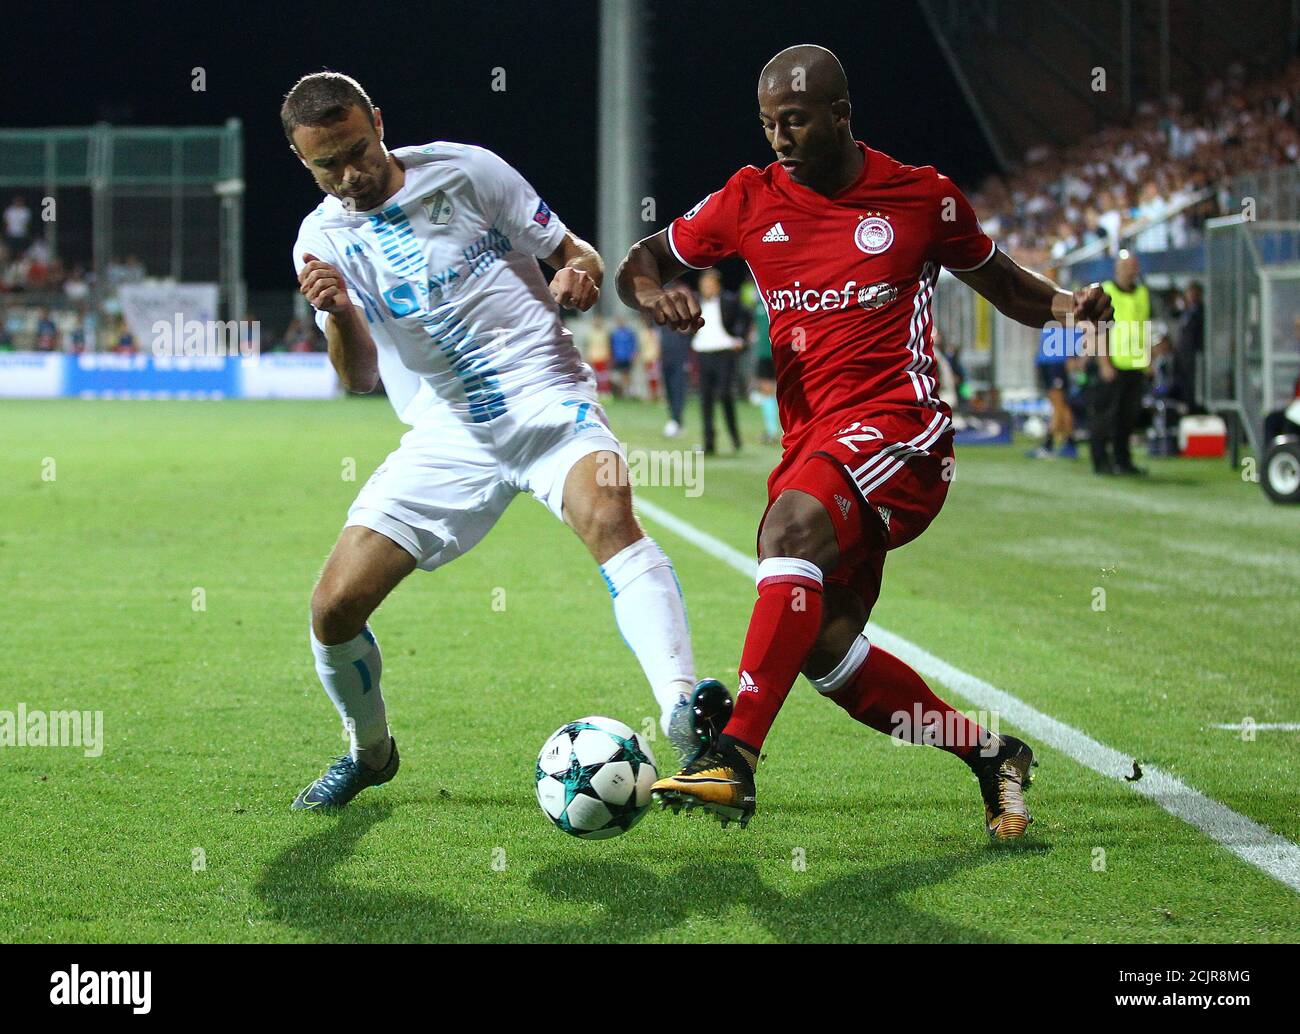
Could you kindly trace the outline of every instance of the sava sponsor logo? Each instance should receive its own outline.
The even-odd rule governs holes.
[[[50,1002],[54,1005],[90,1005],[131,1006],[133,1014],[148,1014],[151,1009],[151,971],[83,971],[75,964],[66,971],[55,971],[51,976]]]
[[[776,312],[791,310],[810,312],[831,311],[848,308],[855,303],[865,309],[871,310],[880,308],[899,298],[899,290],[896,286],[883,282],[861,286],[854,280],[847,281],[842,288],[821,289],[804,287],[801,282],[796,280],[791,288],[778,289],[765,292],[769,310]]]

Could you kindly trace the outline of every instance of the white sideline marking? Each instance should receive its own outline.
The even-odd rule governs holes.
[[[1216,729],[1234,731],[1242,731],[1246,729],[1258,731],[1300,731],[1300,723],[1286,722],[1284,723],[1252,723],[1248,725],[1244,723],[1217,723],[1210,726]]]
[[[1151,765],[1144,765],[1142,779],[1128,783],[1123,777],[1132,774],[1133,758],[1109,747],[981,679],[946,662],[904,638],[872,623],[868,627],[871,639],[898,656],[923,675],[940,682],[981,709],[994,711],[1033,738],[1051,746],[1079,763],[1146,796],[1169,813],[1195,827],[1234,854],[1295,891],[1300,893],[1300,846]],[[636,497],[634,506],[655,522],[753,580],[757,569],[757,561],[645,499]]]

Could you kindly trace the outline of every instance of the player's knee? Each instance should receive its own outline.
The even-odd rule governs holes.
[[[329,584],[323,581],[317,584],[311,599],[311,617],[313,632],[319,641],[328,644],[344,642],[359,634],[369,616],[369,604],[360,595],[343,585]]]
[[[826,571],[833,565],[838,554],[838,547],[829,518],[814,501],[811,506],[790,506],[778,513],[775,508],[764,522],[759,543],[760,556],[765,559],[771,557],[796,557],[810,561]]]
[[[596,556],[611,555],[640,537],[642,533],[632,509],[630,489],[625,485],[610,485],[602,488],[587,498],[582,506],[569,514],[570,525]]]

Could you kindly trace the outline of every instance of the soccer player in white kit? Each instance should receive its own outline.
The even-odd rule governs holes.
[[[499,157],[481,147],[445,142],[386,150],[381,112],[352,78],[325,71],[303,77],[286,96],[280,115],[291,146],[327,197],[303,222],[292,253],[302,292],[314,308],[343,387],[367,393],[381,380],[393,408],[410,429],[362,488],[317,583],[311,602],[311,645],[318,675],[351,734],[351,750],[297,795],[296,810],[342,807],[362,789],[391,780],[399,763],[381,692],[382,660],[367,618],[414,567],[432,571],[476,546],[520,491],[530,492],[576,532],[598,562],[612,598],[617,626],[639,661],[660,706],[662,726],[679,752],[693,757],[725,720],[731,702],[713,679],[697,685],[682,595],[671,563],[634,517],[624,457],[596,395],[595,382],[559,318],[559,304],[586,311],[598,297],[604,266],[595,249],[567,229],[523,177]],[[557,271],[549,287],[538,264],[539,257]]]

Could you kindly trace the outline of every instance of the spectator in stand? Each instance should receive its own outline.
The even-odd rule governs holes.
[[[74,265],[73,269],[63,284],[63,291],[68,300],[78,306],[87,301],[90,293],[89,284],[85,278],[84,268],[80,265]]]
[[[12,258],[16,258],[25,252],[30,242],[32,211],[27,205],[24,197],[20,195],[14,197],[4,211],[4,228],[6,245]]]
[[[1095,474],[1141,475],[1147,473],[1134,465],[1131,455],[1131,436],[1137,424],[1151,358],[1148,337],[1151,315],[1149,290],[1139,279],[1140,268],[1137,256],[1125,250],[1121,252],[1115,264],[1113,278],[1102,284],[1114,307],[1114,321],[1108,332],[1105,348],[1099,348],[1096,358],[1098,380],[1090,430],[1090,449]]]
[[[632,370],[637,350],[637,334],[620,315],[609,335],[611,362],[610,387],[615,398],[625,397],[629,392]]]
[[[720,400],[729,434],[735,450],[739,453],[742,444],[736,417],[734,400],[737,353],[744,348],[745,336],[748,330],[748,313],[744,312],[736,293],[723,291],[721,277],[716,269],[707,269],[699,274],[700,307],[703,326],[693,335],[692,346],[700,362],[701,403],[704,429],[704,451],[706,455],[715,454],[714,403]]]
[[[54,286],[59,278],[57,267],[47,243],[39,237],[27,250],[25,280],[27,287],[33,290],[42,290],[49,286]]]
[[[138,352],[136,341],[125,319],[119,318],[116,342],[113,350],[114,354],[133,355]]]
[[[663,430],[664,437],[673,438],[681,435],[688,382],[688,374],[691,351],[691,334],[674,330],[669,324],[658,328],[662,376],[665,396],[669,411],[669,419]],[[665,290],[688,293],[690,289],[676,281],[666,286]]]
[[[48,309],[43,308],[39,310],[36,327],[36,334],[35,347],[37,351],[60,351],[59,330]]]
[[[1136,227],[1135,220],[1168,218],[1149,227],[1136,241],[1140,251],[1186,246],[1207,217],[1218,214],[1229,201],[1228,186],[1234,174],[1300,162],[1300,59],[1294,59],[1280,76],[1248,84],[1241,66],[1229,69],[1225,80],[1209,84],[1202,110],[1191,114],[1178,97],[1140,104],[1128,126],[1110,126],[1061,151],[1035,147],[1026,155],[1024,165],[1006,180],[992,176],[972,198],[984,226],[1011,253],[1025,261],[1046,264],[1052,254],[1060,258],[1076,245],[1104,238],[1111,254],[1118,250],[1122,237]],[[1169,213],[1208,191],[1213,193],[1175,215]]]
[[[1202,284],[1192,281],[1184,292],[1174,340],[1174,384],[1171,396],[1191,407],[1198,406],[1200,401],[1197,395],[1197,372],[1204,346],[1204,310]]]

